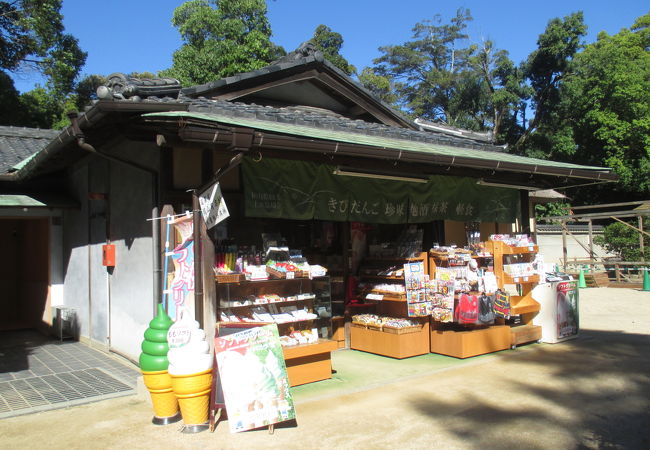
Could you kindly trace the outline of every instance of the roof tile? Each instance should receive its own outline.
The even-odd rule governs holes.
[[[13,171],[13,167],[43,149],[53,139],[59,134],[59,131],[43,129],[14,127],[8,126],[0,126],[0,173],[5,173]]]

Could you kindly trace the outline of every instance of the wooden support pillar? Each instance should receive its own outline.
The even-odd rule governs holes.
[[[641,257],[641,261],[645,261],[644,240],[644,233],[640,231],[639,236],[639,240]],[[643,231],[643,216],[638,216],[638,228]]]
[[[193,223],[194,247],[194,288],[195,318],[199,323],[201,328],[204,328],[203,303],[203,263],[201,239],[200,227],[202,221],[197,190],[192,190],[192,197]]]
[[[566,225],[566,221],[562,221],[562,247],[563,270],[566,271],[567,261],[567,238]]]
[[[531,235],[530,222],[530,207],[529,194],[527,190],[520,190],[520,203],[521,216],[520,218],[521,222],[520,233]]]
[[[590,261],[594,261],[593,237],[593,226],[592,221],[590,218],[588,221],[589,245],[589,257]],[[591,264],[589,268],[592,268]]]

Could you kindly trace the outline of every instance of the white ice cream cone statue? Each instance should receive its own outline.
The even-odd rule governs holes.
[[[168,353],[169,365],[168,369],[172,384],[172,389],[180,407],[181,413],[187,432],[202,431],[208,420],[209,401],[212,384],[212,356],[209,350],[209,346],[205,338],[205,332],[199,328],[199,323],[188,318],[187,310],[183,310],[181,317],[168,331],[168,338],[170,349]]]

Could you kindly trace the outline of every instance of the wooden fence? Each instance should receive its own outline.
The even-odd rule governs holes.
[[[578,259],[568,260],[564,269],[568,273],[579,274],[581,268],[585,270],[585,278],[590,277],[596,280],[595,285],[601,286],[605,281],[605,274],[608,281],[624,284],[631,284],[636,285],[642,283],[643,280],[644,270],[650,270],[650,262],[625,261]]]

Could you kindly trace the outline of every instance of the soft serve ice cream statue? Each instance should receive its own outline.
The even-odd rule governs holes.
[[[198,322],[190,318],[186,309],[181,310],[181,318],[173,325],[169,328],[168,335],[169,351],[167,355],[169,362],[169,374],[173,376],[187,375],[202,372],[212,368],[213,360],[204,330],[200,329]]]

